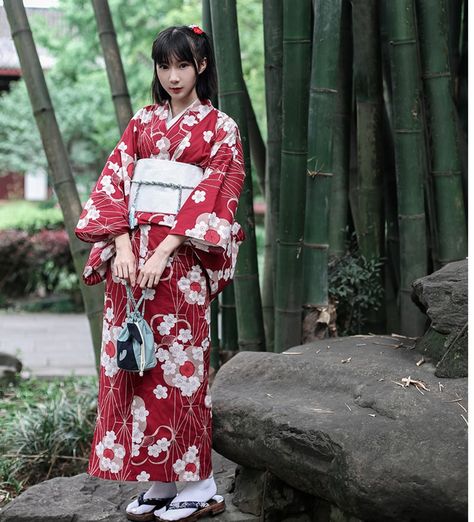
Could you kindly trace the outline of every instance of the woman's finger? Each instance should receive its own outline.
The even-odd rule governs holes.
[[[135,286],[136,280],[136,272],[134,268],[132,269],[131,269],[129,273],[130,273],[130,282],[132,286]]]

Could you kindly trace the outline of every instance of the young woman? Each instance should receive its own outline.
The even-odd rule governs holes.
[[[153,43],[154,75],[152,85],[154,104],[143,107],[134,115],[108,160],[83,210],[75,232],[81,240],[94,243],[84,271],[84,282],[91,285],[105,280],[105,299],[97,418],[88,471],[91,476],[114,480],[151,482],[151,488],[127,506],[127,517],[132,520],[193,520],[212,512],[225,510],[224,498],[218,494],[212,471],[212,410],[208,379],[210,359],[210,302],[232,281],[239,246],[246,236],[234,218],[245,175],[239,130],[234,120],[214,107],[209,99],[216,90],[216,68],[208,36],[196,25],[171,27],[161,32]],[[117,338],[126,317],[126,283],[131,285],[135,299],[145,293],[145,318],[153,330],[157,365],[142,375],[120,369],[117,365]],[[186,482],[184,488],[177,494],[176,482]]]

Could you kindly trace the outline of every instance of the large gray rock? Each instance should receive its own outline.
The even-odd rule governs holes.
[[[222,455],[246,467],[267,470],[294,488],[326,500],[346,513],[365,521],[428,522],[465,520],[467,515],[467,426],[458,402],[449,402],[462,396],[462,404],[467,405],[467,379],[446,380],[440,388],[432,364],[415,365],[421,356],[409,344],[409,340],[384,336],[354,336],[345,338],[330,339],[292,348],[283,354],[251,352],[240,352],[219,370],[213,385],[214,448]],[[409,377],[423,381],[430,392],[414,386],[402,387],[395,383]]]
[[[431,321],[430,327],[424,336],[418,340],[416,350],[431,359],[436,366],[436,377],[466,377],[468,373],[468,263],[466,259],[448,264],[441,269],[427,276],[414,281],[412,298]]]

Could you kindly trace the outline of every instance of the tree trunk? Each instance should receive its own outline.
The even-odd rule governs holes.
[[[389,37],[393,101],[392,106],[392,113],[397,180],[398,212],[400,255],[400,325],[402,334],[410,336],[421,336],[424,332],[425,316],[413,302],[411,298],[412,289],[411,285],[414,280],[427,275],[426,222],[424,204],[424,182],[427,177],[427,155],[425,143],[425,123],[417,37],[415,19],[415,9],[414,0],[389,0],[386,5],[387,12],[387,32]]]
[[[101,336],[103,305],[103,285],[88,287],[82,283],[82,274],[89,250],[88,246],[75,237],[74,231],[82,209],[65,146],[61,136],[29,24],[23,3],[15,0],[5,0],[4,4],[12,35],[20,62],[24,80],[26,84],[32,108],[42,141],[54,187],[64,217],[65,227],[69,237],[69,244],[76,272],[79,278],[81,291],[90,327],[94,347],[96,367],[100,367]]]
[[[427,118],[430,138],[431,176],[434,188],[438,237],[438,246],[437,250],[439,258],[434,261],[436,267],[457,260],[464,259],[467,255],[467,237],[461,175],[461,163],[458,132],[450,66],[449,67],[447,16],[446,2],[442,0],[417,0],[416,6],[419,29],[424,87],[427,105]]]
[[[246,174],[245,182],[237,213],[237,220],[242,224],[246,237],[240,248],[235,274],[234,288],[237,306],[237,321],[239,337],[239,349],[244,350],[265,350],[265,342],[258,271],[254,213],[253,212],[252,183],[248,140],[245,87],[242,72],[236,8],[235,0],[210,0],[213,33],[215,45],[219,87],[219,101],[221,110],[235,119],[241,133]]]
[[[108,78],[117,119],[121,133],[122,135],[133,114],[125,76],[113,22],[107,0],[92,0],[101,45],[103,52]]]
[[[328,303],[329,210],[333,169],[333,144],[335,125],[339,54],[341,30],[341,0],[315,0],[314,22],[309,107],[308,146],[303,261],[304,286],[303,307],[304,311],[303,328],[304,335],[303,342],[309,342],[317,338],[327,337],[329,321]]]
[[[277,266],[275,312],[275,351],[280,352],[290,347],[301,343],[302,331],[303,276],[302,254],[304,225],[304,211],[307,163],[307,140],[310,72],[312,25],[312,8],[310,0],[301,0],[296,3],[289,0],[283,0],[283,36],[282,143],[279,222],[277,245]]]
[[[266,165],[265,175],[266,183],[265,199],[266,205],[265,224],[264,270],[262,300],[267,347],[267,351],[274,351],[274,304],[276,273],[276,243],[275,239],[277,234],[279,207],[279,190],[280,178],[281,144],[282,106],[282,70],[283,50],[282,46],[283,30],[283,0],[263,0],[263,9],[265,69],[267,128]]]

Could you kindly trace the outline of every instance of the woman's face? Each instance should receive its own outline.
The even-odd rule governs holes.
[[[195,88],[197,77],[195,70],[191,62],[183,61],[179,61],[174,59],[168,64],[157,64],[156,69],[158,78],[161,85],[170,96],[173,103],[177,101],[179,105],[184,104],[189,101],[190,104],[197,96]],[[199,72],[202,72],[206,67],[204,59],[199,68]]]

